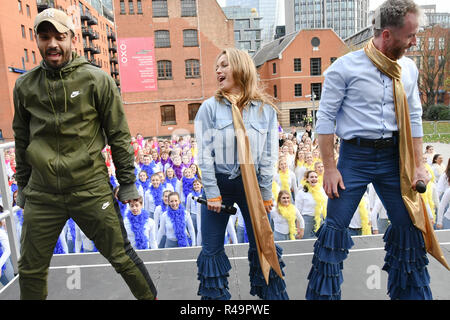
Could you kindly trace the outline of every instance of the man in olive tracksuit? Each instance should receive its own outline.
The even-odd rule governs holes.
[[[19,262],[19,280],[22,299],[45,299],[47,295],[47,283],[48,269],[55,245],[67,219],[72,218],[123,278],[137,299],[156,299],[156,290],[146,268],[129,243],[117,203],[113,195],[105,162],[101,152],[106,143],[110,145],[116,170],[116,176],[120,184],[117,198],[124,203],[139,197],[135,184],[133,150],[130,143],[131,139],[119,92],[113,79],[102,70],[92,65],[83,57],[78,57],[72,50],[76,42],[74,26],[71,19],[61,10],[47,9],[37,15],[34,25],[38,47],[43,58],[40,65],[18,78],[14,90],[15,113],[13,123],[16,153],[16,174],[19,191],[17,201],[24,210],[24,219],[21,240],[21,256]]]

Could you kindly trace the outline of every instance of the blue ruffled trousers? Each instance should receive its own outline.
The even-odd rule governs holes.
[[[201,211],[202,249],[197,260],[199,285],[198,294],[202,300],[227,300],[231,298],[229,291],[228,282],[229,271],[231,267],[229,260],[224,250],[224,237],[227,224],[230,216],[224,213],[218,214],[208,210],[206,206],[202,204]],[[250,268],[249,274],[251,287],[250,294],[255,295],[264,300],[285,300],[289,299],[286,289],[285,282],[271,269],[269,276],[269,283],[267,286],[260,267],[253,231],[241,176],[234,179],[230,180],[228,175],[216,174],[217,183],[221,193],[223,203],[230,204],[237,203],[242,213],[246,227],[249,243],[248,257]],[[285,266],[281,258],[282,252],[282,248],[276,245],[279,262],[282,269]]]
[[[399,162],[398,145],[390,148],[378,149],[358,146],[342,141],[340,149],[338,167],[344,182],[345,190],[339,189],[340,198],[328,199],[327,216],[324,223],[317,232],[317,239],[314,245],[314,253],[312,261],[312,267],[308,276],[308,286],[306,292],[306,299],[329,300],[336,300],[341,298],[341,291],[343,262],[353,244],[352,239],[348,233],[347,228],[353,215],[368,184],[372,183],[385,208],[391,223],[383,236],[386,254],[383,268],[388,274],[387,291],[391,299],[399,299],[422,300],[432,299],[432,295],[429,285],[430,278],[426,267],[428,263],[423,237],[420,231],[414,227],[401,197],[399,171]]]

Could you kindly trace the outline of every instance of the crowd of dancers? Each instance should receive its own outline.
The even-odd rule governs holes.
[[[145,139],[138,133],[131,141],[135,156],[136,185],[140,195],[139,199],[126,204],[119,203],[120,208],[128,238],[135,249],[150,249],[195,246],[202,246],[200,203],[194,200],[198,197],[204,197],[201,175],[197,160],[198,151],[196,141],[190,135],[182,136],[173,135],[170,139],[157,138]],[[307,124],[306,129],[298,132],[294,126],[290,132],[284,132],[279,126],[279,156],[277,166],[274,170],[272,193],[275,205],[269,217],[276,241],[313,238],[326,217],[327,197],[322,186],[324,169],[320,156],[320,151],[311,126]],[[430,219],[436,229],[450,229],[450,158],[446,167],[443,155],[435,153],[432,146],[427,146],[422,158],[431,178],[426,193],[422,194]],[[389,224],[387,212],[372,185],[369,185],[349,225],[350,235],[366,235],[384,233]],[[94,244],[81,230],[72,219],[69,219],[60,235],[54,250],[54,254],[93,252],[97,251]],[[15,168],[14,149],[5,150],[6,167],[13,198],[13,213],[15,218],[17,235],[20,239],[23,220],[23,210],[16,205],[17,187],[14,177]],[[239,207],[235,204],[238,213],[230,216],[224,239],[225,244],[244,243],[248,241],[245,225]],[[1,282],[4,286],[11,278],[12,269],[9,257],[10,253],[4,220],[0,229],[0,250]],[[103,152],[112,187],[117,187],[114,165],[108,145]],[[340,140],[336,138],[334,159],[338,160]]]

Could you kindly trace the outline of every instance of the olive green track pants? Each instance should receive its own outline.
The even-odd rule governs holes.
[[[99,251],[123,278],[133,294],[138,299],[156,299],[156,289],[145,266],[128,241],[117,201],[113,197],[112,191],[109,184],[103,184],[88,190],[78,191],[66,194],[52,194],[34,190],[28,186],[23,190],[26,200],[24,210],[24,218],[21,237],[21,255],[18,266],[19,271],[20,299],[46,299],[48,293],[47,284],[48,270],[55,246],[61,232],[67,220],[71,217],[86,235],[92,240]]]

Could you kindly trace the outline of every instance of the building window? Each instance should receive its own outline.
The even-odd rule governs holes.
[[[161,124],[164,125],[176,124],[176,120],[175,107],[174,105],[164,105],[160,107],[161,113]]]
[[[429,71],[433,71],[435,68],[435,57],[433,56],[429,56],[428,59],[428,65]]]
[[[440,37],[438,41],[439,41],[439,50],[444,50],[445,48],[445,39],[444,37]]]
[[[142,2],[141,0],[137,0],[137,14],[143,14],[142,7]]]
[[[170,47],[170,34],[168,30],[159,30],[155,31],[155,47],[158,48],[165,48]]]
[[[24,54],[25,62],[29,62],[28,51],[27,49],[24,49]]]
[[[134,10],[134,5],[133,0],[129,0],[128,2],[129,6],[129,14],[133,14],[135,13]]]
[[[311,94],[315,93],[314,94],[315,96],[314,100],[316,101],[320,100],[321,96],[322,83],[311,83]]]
[[[303,108],[301,109],[291,109],[289,110],[289,114],[290,126],[299,126],[303,125],[303,122],[307,114],[307,109]]]
[[[153,17],[168,17],[168,10],[167,1],[165,0],[153,0],[152,3]]]
[[[337,57],[330,57],[330,64],[331,64],[337,60]]]
[[[301,97],[302,95],[302,84],[295,84],[294,87],[294,96],[297,97]]]
[[[435,46],[434,39],[435,41],[434,37],[430,37],[429,39],[428,37],[428,49],[430,50],[434,50]]]
[[[278,96],[277,89],[277,85],[274,85],[273,88],[273,94],[274,98],[277,98]]]
[[[120,0],[120,14],[126,14],[125,8],[125,4],[124,0]],[[81,6],[81,3],[80,4]]]
[[[446,63],[446,58],[445,60],[444,56],[440,55],[438,57],[438,64],[439,68],[443,68],[445,63]]]
[[[21,28],[22,38],[26,38],[25,30],[25,26],[23,25],[21,25]]]
[[[30,27],[29,30],[30,40],[33,40],[33,31]]]
[[[243,50],[250,50],[251,48],[251,42],[249,41],[239,41],[239,48]]]
[[[26,5],[27,16],[30,17],[31,17],[30,6],[28,5]]]
[[[193,29],[189,29],[187,30],[183,30],[183,42],[185,47],[193,47],[198,46],[198,43],[197,30]]]
[[[276,63],[274,63],[272,64],[273,74],[276,74],[277,72],[277,70]]]
[[[36,55],[34,51],[32,51],[32,58],[33,64],[36,64]]]
[[[172,79],[172,62],[167,60],[162,60],[157,62],[158,80],[168,80]]]
[[[181,0],[181,16],[184,17],[193,17],[197,16],[196,7],[196,1],[194,0]]]
[[[313,76],[320,76],[321,74],[321,58],[311,58],[310,61],[310,75]]]
[[[185,61],[186,77],[187,78],[196,78],[200,77],[200,65],[199,60],[194,59],[190,59]]]
[[[301,69],[301,58],[294,58],[294,72],[299,72],[303,71]]]
[[[18,0],[18,8],[20,13],[22,13],[23,12],[22,1],[20,0]]]
[[[198,103],[193,103],[188,105],[188,111],[189,123],[193,123],[195,119],[197,113],[200,107],[200,104]]]

